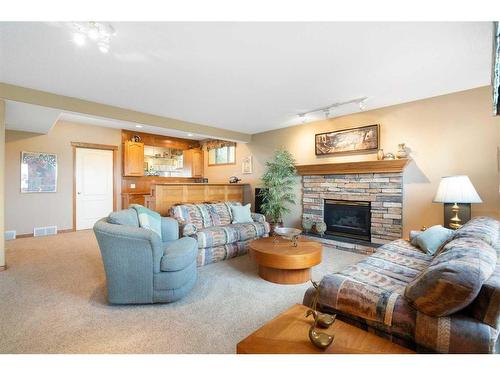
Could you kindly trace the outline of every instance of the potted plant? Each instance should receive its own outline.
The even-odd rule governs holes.
[[[296,176],[295,161],[291,153],[283,148],[281,148],[275,151],[272,159],[266,162],[266,170],[262,177],[263,188],[260,194],[263,202],[261,207],[263,212],[270,222],[272,232],[276,226],[283,226],[283,215],[291,211],[287,206],[291,204],[295,204],[294,179]]]

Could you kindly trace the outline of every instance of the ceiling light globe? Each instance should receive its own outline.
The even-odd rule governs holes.
[[[103,53],[108,53],[109,51],[109,45],[103,44],[99,44],[99,50]]]
[[[81,46],[85,45],[86,41],[85,35],[81,33],[75,33],[73,36],[73,40],[76,45]]]
[[[97,40],[99,37],[99,33],[97,29],[93,28],[88,31],[88,37],[93,40]]]

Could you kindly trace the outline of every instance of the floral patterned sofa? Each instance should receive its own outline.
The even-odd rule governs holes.
[[[370,256],[340,272],[325,276],[321,281],[319,307],[323,312],[337,313],[338,318],[420,352],[461,353],[499,353],[500,303],[500,257],[499,222],[493,218],[477,217],[455,232],[444,246],[433,256],[427,255],[407,241],[399,240],[384,245]],[[314,292],[312,287],[304,295],[304,304],[310,306]],[[442,269],[436,275],[436,269]]]
[[[251,240],[261,237],[267,237],[271,228],[267,222],[264,215],[252,213],[253,223],[232,224],[232,220],[231,205],[242,205],[238,202],[223,202],[221,203],[187,204],[181,204],[173,206],[170,211],[170,216],[176,219],[179,223],[181,236],[188,236],[197,240],[199,250],[197,260],[197,265],[201,266],[212,263],[221,261],[248,253],[248,245]]]

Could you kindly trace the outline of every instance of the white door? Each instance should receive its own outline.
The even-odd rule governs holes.
[[[79,230],[92,228],[95,222],[104,217],[113,211],[113,150],[104,150],[81,148],[76,148],[76,220],[76,229]]]

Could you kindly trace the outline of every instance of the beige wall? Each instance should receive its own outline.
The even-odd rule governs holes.
[[[0,270],[5,267],[5,250],[4,233],[5,215],[4,204],[5,200],[4,197],[5,191],[4,186],[5,158],[5,102],[0,99]]]
[[[266,161],[277,147],[283,145],[294,154],[298,164],[322,163],[377,159],[375,154],[363,154],[329,157],[316,157],[314,150],[314,134],[322,132],[379,123],[381,127],[381,146],[385,152],[396,152],[398,143],[405,142],[410,149],[413,160],[404,173],[404,236],[411,229],[443,222],[443,205],[431,203],[441,177],[447,175],[465,174],[469,176],[483,200],[483,204],[473,205],[473,215],[499,216],[500,212],[497,157],[497,150],[500,134],[500,117],[492,117],[491,87],[483,87],[471,90],[355,114],[338,118],[301,125],[254,135],[250,144],[238,144],[236,156],[237,164],[232,166],[206,167],[206,176],[210,182],[226,181],[230,175],[237,175],[252,184],[252,189],[260,184],[260,178]],[[299,184],[297,180],[298,203],[284,222],[289,225],[299,225],[301,213]],[[250,175],[241,175],[241,159],[252,154],[254,161],[254,173]]]
[[[5,226],[6,230],[16,230],[18,234],[33,233],[33,227],[53,225],[57,225],[59,230],[71,229],[73,225],[73,150],[70,142],[80,142],[121,146],[121,136],[120,130],[62,122],[58,122],[46,135],[25,132],[11,131],[6,131],[6,198],[5,211],[6,221]],[[56,153],[58,157],[58,176],[56,193],[20,193],[20,159],[21,151],[38,151]],[[118,159],[119,173],[115,182],[120,194],[121,158]],[[120,203],[120,195],[117,196],[118,206]],[[121,147],[118,154],[121,155]]]

